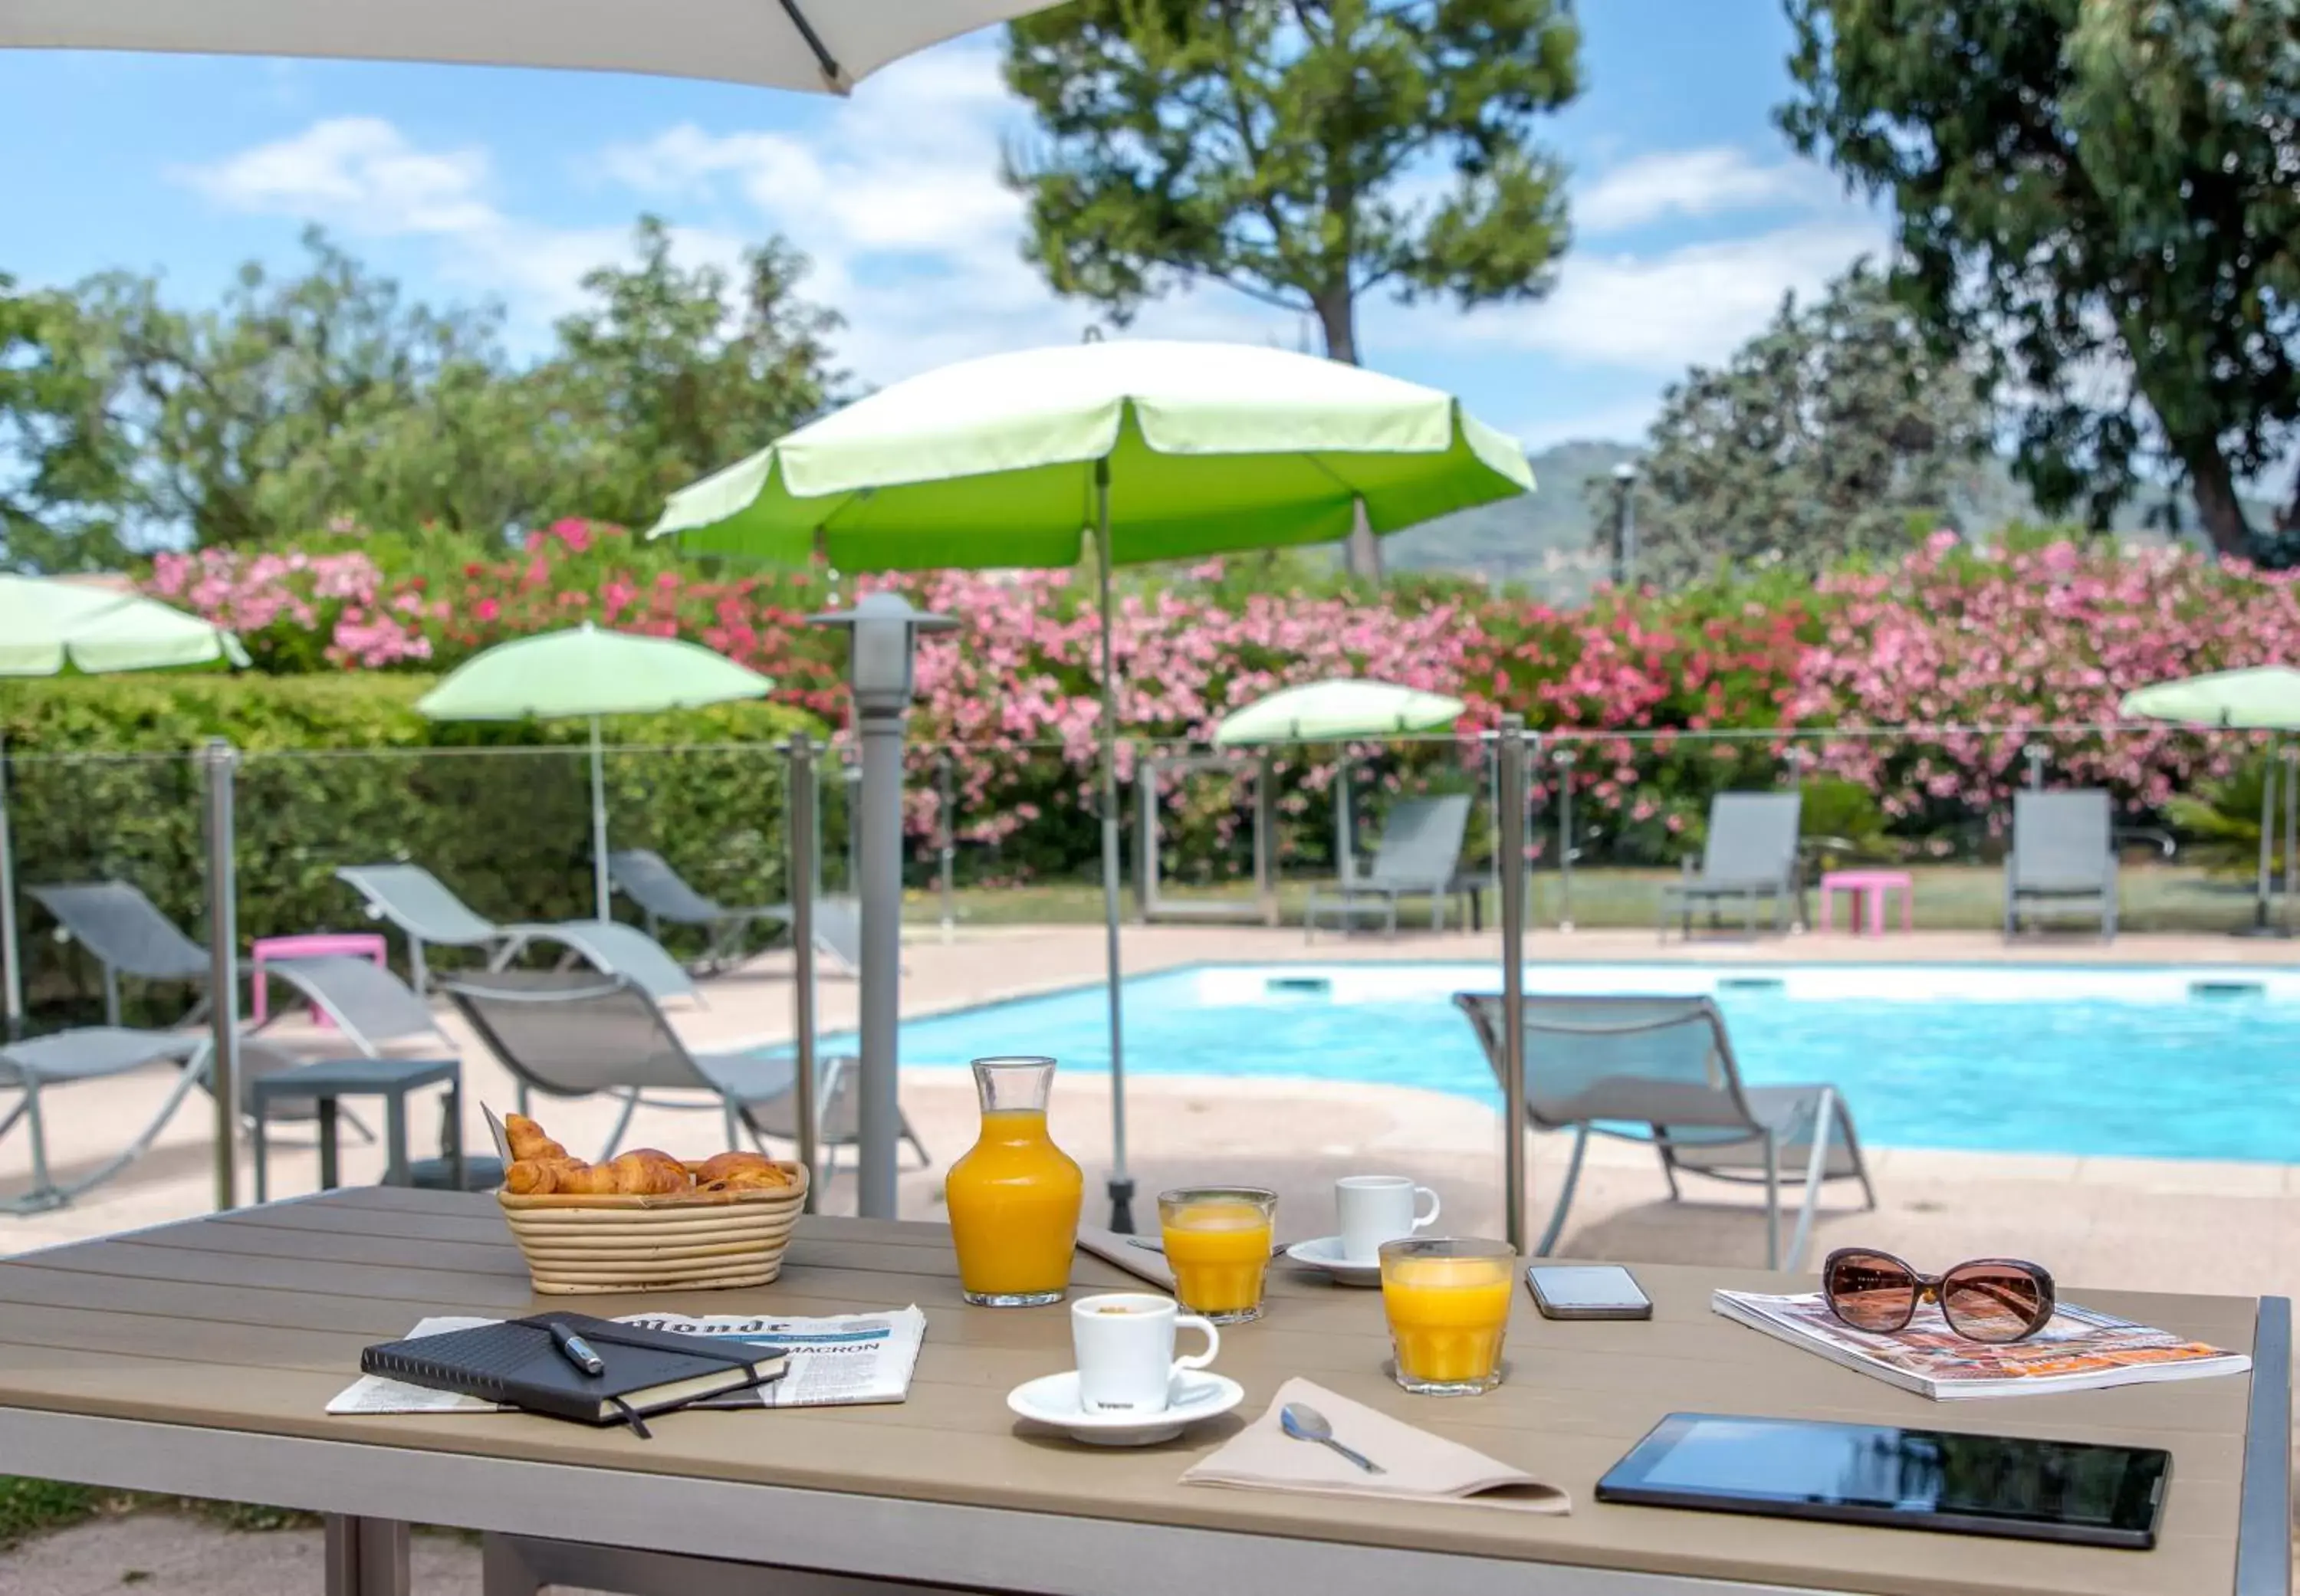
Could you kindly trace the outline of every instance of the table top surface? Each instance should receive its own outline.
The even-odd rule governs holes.
[[[683,1414],[657,1424],[654,1441],[521,1415],[329,1417],[323,1405],[354,1376],[362,1346],[403,1334],[425,1314],[516,1315],[570,1301],[536,1298],[492,1196],[377,1187],[333,1193],[0,1260],[0,1406],[1062,1515],[1912,1596],[2229,1591],[2233,1583],[2249,1379],[2228,1377],[2050,1396],[1937,1405],[1729,1323],[1709,1310],[1712,1288],[1788,1289],[1811,1284],[1756,1272],[1638,1265],[1655,1312],[1649,1324],[1547,1322],[1516,1294],[1504,1387],[1480,1399],[1416,1399],[1396,1389],[1380,1367],[1388,1349],[1379,1295],[1277,1265],[1264,1320],[1225,1332],[1220,1367],[1246,1386],[1247,1407],[1162,1446],[1120,1452],[1085,1448],[1018,1423],[1004,1405],[1012,1385],[1071,1366],[1067,1309],[988,1310],[962,1303],[948,1229],[929,1224],[808,1218],[794,1238],[781,1280],[762,1289],[585,1300],[587,1311],[814,1314],[921,1305],[929,1329],[907,1402],[878,1408]],[[1594,1500],[1596,1480],[1663,1415],[1677,1410],[1780,1415],[2169,1447],[2176,1464],[2159,1547],[2147,1554],[1616,1506]],[[1182,1485],[1179,1477],[1297,1375],[1521,1467],[1572,1492],[1570,1517]],[[2079,1301],[2239,1351],[2254,1344],[2255,1300],[2080,1292]],[[1081,1288],[1135,1288],[1132,1277],[1081,1253],[1073,1279]]]
[[[1885,869],[1865,869],[1828,871],[1820,877],[1822,888],[1865,886],[1910,886],[1913,880],[1909,871]]]
[[[459,1077],[460,1063],[453,1058],[377,1057],[359,1056],[317,1061],[251,1077],[249,1089],[259,1097],[309,1097],[316,1094],[344,1095],[411,1090]]]

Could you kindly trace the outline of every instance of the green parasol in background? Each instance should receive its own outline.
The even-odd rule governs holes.
[[[2217,671],[2153,685],[2128,693],[2120,702],[2121,715],[2220,728],[2287,731],[2300,727],[2300,670],[2274,665]],[[2260,850],[2256,880],[2255,933],[2269,929],[2276,786],[2275,761],[2272,755],[2263,769]],[[2288,774],[2286,801],[2286,935],[2295,885],[2295,844],[2300,838],[2300,790]]]

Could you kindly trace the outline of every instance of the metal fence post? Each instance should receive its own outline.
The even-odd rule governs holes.
[[[955,921],[954,890],[955,837],[954,761],[946,749],[938,758],[938,806],[939,820],[939,905],[941,938],[946,946],[954,940]]]
[[[4,1020],[6,1039],[12,1041],[22,1035],[24,995],[21,966],[21,952],[16,907],[16,891],[12,837],[10,826],[7,752],[4,736],[0,736],[0,960],[4,960]]]
[[[1553,761],[1558,771],[1558,834],[1560,886],[1560,907],[1558,928],[1562,933],[1571,933],[1574,928],[1571,905],[1573,848],[1572,827],[1572,769],[1577,759],[1573,749],[1559,748],[1552,754]]]
[[[815,887],[814,867],[819,859],[816,807],[818,790],[812,737],[803,733],[786,743],[787,774],[788,881],[795,960],[793,982],[796,1139],[798,1160],[808,1173],[804,1209],[812,1212],[818,1208],[818,1187],[815,945],[813,927]]]
[[[1257,894],[1261,902],[1263,922],[1270,928],[1280,925],[1277,863],[1278,833],[1274,759],[1265,749],[1258,755],[1256,763],[1254,860]]]
[[[1504,1205],[1507,1241],[1521,1255],[1527,1250],[1526,1208],[1527,1145],[1523,972],[1526,896],[1526,740],[1522,716],[1504,716],[1497,750],[1502,852],[1497,862],[1501,904],[1504,1117]]]
[[[206,784],[212,1052],[209,1066],[214,1115],[213,1151],[215,1208],[220,1211],[237,1208],[239,1099],[238,1039],[238,973],[237,952],[234,788],[236,751],[225,738],[210,738],[204,752]]]

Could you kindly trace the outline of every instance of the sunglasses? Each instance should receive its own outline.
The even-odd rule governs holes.
[[[1825,1304],[1838,1319],[1856,1331],[1886,1334],[1907,1328],[1922,1301],[1937,1301],[1950,1329],[1970,1341],[1997,1343],[2016,1342],[2039,1332],[2054,1315],[2055,1290],[2050,1273],[2034,1263],[2007,1259],[1986,1259],[1960,1263],[1939,1276],[1924,1276],[1896,1256],[1872,1250],[1848,1248],[1833,1251],[1823,1262],[1821,1276]]]

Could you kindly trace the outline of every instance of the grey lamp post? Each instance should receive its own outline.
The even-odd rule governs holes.
[[[1625,461],[1613,467],[1612,474],[1615,486],[1616,518],[1614,549],[1614,581],[1617,587],[1628,587],[1635,582],[1637,557],[1636,532],[1634,516],[1634,487],[1639,473],[1637,465]]]
[[[914,649],[920,633],[954,629],[954,619],[918,611],[898,594],[879,592],[862,598],[849,611],[810,617],[810,624],[844,628],[849,636],[851,694],[861,754],[860,799],[850,822],[859,838],[861,942],[859,984],[859,1211],[863,1217],[894,1218],[897,1209],[896,1152],[899,1131],[897,1030],[899,1015],[903,757],[906,715],[914,693]]]

